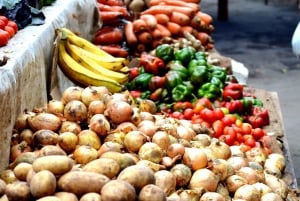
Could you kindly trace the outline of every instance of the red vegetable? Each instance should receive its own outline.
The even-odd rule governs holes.
[[[224,87],[223,96],[224,100],[228,100],[235,99],[233,100],[240,99],[241,99],[243,95],[243,85],[242,85],[238,83],[231,83],[229,84]]]
[[[145,72],[152,73],[155,75],[161,75],[165,74],[166,68],[165,64],[163,60],[157,57],[153,56],[149,54],[142,54],[140,58],[139,65],[139,66],[143,66],[145,70]]]

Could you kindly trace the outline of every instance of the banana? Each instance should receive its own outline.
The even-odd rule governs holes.
[[[77,35],[70,30],[64,27],[62,28],[56,29],[57,32],[61,32],[62,34],[62,39],[66,39],[66,38],[73,44],[95,54],[101,57],[109,59],[114,59],[115,57],[106,52],[102,50],[98,47],[89,41]]]
[[[125,65],[126,67],[126,60],[125,58],[117,57],[113,59],[99,56],[98,55],[84,49],[78,46],[72,44],[70,40],[68,43],[71,43],[72,48],[77,51],[83,56],[88,57],[96,62],[97,64],[102,66],[103,67],[113,71],[120,71]]]
[[[66,50],[70,55],[73,59],[89,70],[97,74],[107,77],[116,81],[120,83],[121,84],[123,84],[129,80],[127,79],[129,79],[127,75],[123,73],[113,71],[106,68],[98,64],[92,59],[86,56],[79,51],[80,50],[76,48],[76,46],[66,41]]]
[[[108,88],[112,93],[119,92],[123,90],[123,86],[114,80],[110,79],[105,76],[100,75],[90,71],[74,60],[67,52],[65,48],[65,45],[66,41],[60,40],[58,43],[58,63],[62,71],[72,80],[81,84],[85,86],[104,86]]]

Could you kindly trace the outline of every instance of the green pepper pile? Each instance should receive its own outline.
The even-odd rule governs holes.
[[[139,59],[138,72],[135,67],[131,69],[136,73],[130,72],[130,80],[125,86],[131,91],[134,97],[138,97],[144,99],[150,99],[159,104],[160,102],[171,103],[188,100],[196,99],[204,97],[214,100],[221,96],[228,76],[226,69],[222,67],[212,65],[207,62],[207,54],[202,51],[195,51],[195,49],[191,47],[185,47],[175,51],[172,45],[166,44],[159,45],[154,51],[156,53],[153,55],[146,53],[141,55]]]

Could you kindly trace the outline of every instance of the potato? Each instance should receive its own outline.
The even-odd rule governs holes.
[[[105,175],[93,172],[77,171],[70,171],[59,178],[57,183],[60,190],[73,193],[77,195],[79,197],[83,195],[84,194],[91,192],[100,192],[100,191],[105,183],[107,183],[110,179],[106,176]]]
[[[1,198],[0,196],[0,201],[9,201],[5,193]]]
[[[135,164],[135,161],[130,157],[129,156],[122,153],[117,152],[113,151],[109,151],[104,153],[99,157],[102,158],[110,158],[116,160],[120,166],[121,170],[127,167]]]
[[[33,169],[32,167],[28,172],[26,178],[27,183],[30,183],[32,178],[35,173],[36,175],[36,173]]]
[[[52,195],[55,193],[56,187],[56,178],[54,174],[48,170],[43,170],[39,172],[38,172],[35,174],[33,176],[30,183],[30,191],[34,198],[39,198]]]
[[[46,145],[42,147],[39,151],[39,156],[55,155],[67,155],[66,153],[63,149],[56,145]]]
[[[60,198],[61,201],[78,201],[78,200],[77,196],[73,193],[67,192],[58,192],[54,194],[56,195],[55,196],[59,198]]]
[[[120,167],[116,160],[109,158],[101,158],[94,160],[85,165],[83,168],[84,171],[100,173],[105,175],[111,179],[115,177],[119,172],[120,171]]]
[[[139,201],[153,201],[151,200],[160,201],[165,201],[167,200],[167,196],[163,190],[159,187],[153,184],[149,184],[145,186],[144,186],[139,193]]]
[[[123,200],[130,201],[135,201],[136,199],[136,193],[135,189],[132,185],[125,181],[116,179],[118,180],[112,180],[106,183],[103,187],[101,191],[101,200],[104,201],[125,201]]]
[[[5,191],[5,193],[9,201],[29,201],[30,199],[30,189],[28,183],[23,181],[17,181],[7,185]]]
[[[6,184],[1,178],[0,180],[0,196],[2,196],[5,192]]]
[[[14,173],[17,179],[22,181],[26,181],[27,175],[30,169],[31,171],[32,167],[32,164],[27,163],[23,162],[21,163],[19,163],[13,170]]]
[[[126,181],[129,183],[134,187],[136,191],[140,191],[145,185],[149,184],[153,184],[155,183],[155,179],[154,172],[149,167],[141,165],[132,165],[134,166],[130,166],[121,171],[118,176],[117,179]]]
[[[101,201],[101,195],[99,193],[91,192],[89,193],[87,193],[82,196],[79,201]]]
[[[74,164],[74,162],[70,157],[61,155],[48,155],[50,156],[45,156],[37,158],[33,163],[32,166],[34,171],[37,172],[44,170],[48,170],[52,172],[52,173],[56,175],[60,175],[65,173],[71,170]]]
[[[61,201],[61,199],[55,196],[47,196],[43,197],[39,199],[35,200],[38,201]]]

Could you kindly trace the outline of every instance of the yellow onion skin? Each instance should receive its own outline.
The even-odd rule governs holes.
[[[63,91],[62,95],[61,100],[63,104],[67,104],[69,102],[73,100],[76,100],[81,101],[81,94],[83,90],[83,88],[76,86],[71,86],[69,87]]]
[[[60,118],[53,114],[44,112],[46,113],[40,113],[32,117],[29,117],[28,119],[28,123],[30,127],[33,131],[37,131],[40,130],[45,129],[53,131],[58,131],[62,123]]]
[[[89,123],[89,127],[92,131],[96,132],[99,137],[105,137],[110,130],[111,128],[110,124],[106,117],[102,114],[96,114],[92,117],[91,118]]]
[[[83,102],[77,100],[73,100],[69,102],[65,105],[64,112],[64,116],[66,119],[66,120],[78,123],[80,123],[84,122],[87,118],[87,108]]]
[[[192,172],[190,168],[187,166],[181,163],[180,163],[173,166],[170,171],[175,175],[176,181],[176,187],[181,187],[185,186],[189,183],[192,176]]]
[[[145,142],[140,148],[138,152],[139,158],[142,160],[148,160],[155,163],[160,163],[164,154],[163,155],[163,151],[157,144],[150,142]]]
[[[194,172],[192,176],[189,184],[189,188],[192,189],[199,189],[204,188],[206,191],[215,192],[217,188],[219,181],[219,180],[218,176],[213,173],[212,171],[205,168],[201,169],[199,169]]]
[[[155,185],[156,185],[162,189],[166,193],[164,194],[169,195],[174,192],[175,192],[176,188],[176,178],[174,174],[167,170],[159,170],[154,173],[155,179]]]
[[[77,146],[73,153],[73,157],[76,162],[76,163],[81,164],[87,164],[89,162],[94,160],[98,158],[98,153],[96,149],[88,145],[79,145],[81,146]]]

